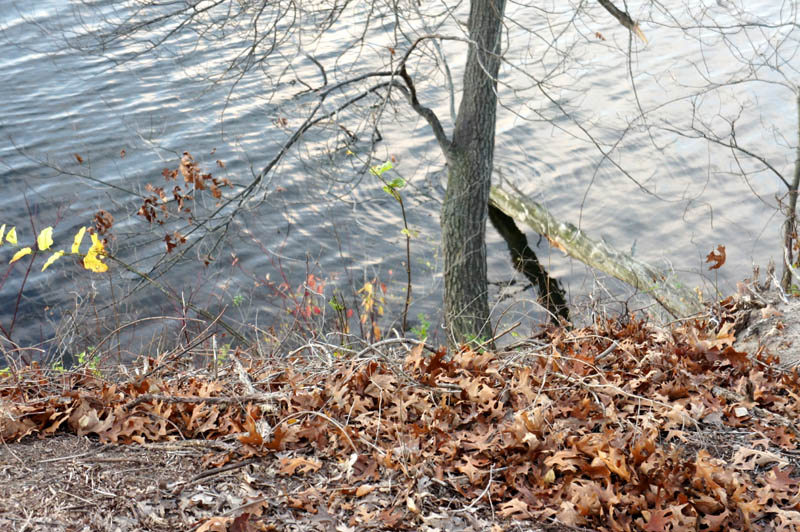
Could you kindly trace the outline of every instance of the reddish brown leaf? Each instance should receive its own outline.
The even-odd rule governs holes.
[[[282,442],[287,433],[281,426],[277,426],[273,432],[272,439],[268,442],[264,444],[266,448],[275,451],[281,450]]]
[[[378,462],[368,455],[360,454],[352,465],[352,479],[356,481],[371,480],[377,480],[381,477],[377,472]]]
[[[94,227],[98,234],[105,235],[113,226],[114,221],[113,217],[110,213],[106,211],[101,209],[95,213],[94,218]]]
[[[443,360],[446,355],[446,350],[441,347],[430,359],[427,365],[422,368],[422,376],[421,381],[425,384],[435,386],[436,384],[436,377],[441,373],[445,371],[449,364],[449,363]]]
[[[197,527],[196,532],[228,532],[228,524],[233,520],[229,517],[212,517],[205,521],[198,529]]]
[[[790,468],[786,468],[785,470],[782,470],[776,465],[766,476],[767,481],[770,486],[777,491],[788,493],[800,483],[800,479],[790,477]]]
[[[548,457],[544,462],[545,466],[553,468],[559,472],[563,473],[570,472],[577,472],[579,467],[585,462],[576,451],[572,449],[558,451],[552,456]]]
[[[395,510],[390,508],[388,508],[379,513],[379,517],[387,527],[392,528],[398,527],[402,521],[404,517],[405,513],[399,509]]]
[[[726,261],[726,253],[725,246],[718,245],[716,252],[712,251],[708,254],[706,258],[706,262],[710,262],[715,263],[709,266],[709,270],[719,269]]]
[[[249,415],[245,423],[245,428],[249,434],[244,436],[239,436],[238,438],[241,443],[255,447],[259,447],[263,444],[263,439],[261,435],[258,431],[255,425],[255,421]],[[273,436],[273,440],[265,445],[269,448],[275,450],[271,445],[275,440],[279,438],[282,434],[279,435],[280,427],[277,427]]]
[[[228,532],[253,532],[256,530],[249,522],[250,514],[246,512],[233,519],[233,521],[228,528]]]
[[[671,526],[674,522],[671,509],[666,509],[664,510],[660,510],[650,511],[650,516],[643,530],[647,532],[666,532],[672,529]]]
[[[480,482],[484,476],[485,472],[476,467],[477,461],[470,457],[467,456],[463,458],[463,462],[456,466],[456,469],[467,476],[471,484],[476,484]]]

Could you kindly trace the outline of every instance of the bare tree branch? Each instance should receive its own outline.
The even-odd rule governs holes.
[[[642,41],[647,42],[647,40],[639,26],[630,16],[627,12],[619,10],[610,0],[597,0],[601,5],[625,27],[642,40]]]

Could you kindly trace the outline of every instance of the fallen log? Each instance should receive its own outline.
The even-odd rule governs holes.
[[[681,318],[702,312],[705,309],[695,293],[681,284],[675,277],[664,274],[655,268],[588,236],[580,229],[568,222],[561,222],[555,219],[546,208],[517,191],[512,193],[502,188],[493,186],[490,192],[490,204],[496,207],[509,216],[529,226],[535,231],[549,240],[551,244],[584,263],[616,278],[651,296],[668,312],[674,317]]]

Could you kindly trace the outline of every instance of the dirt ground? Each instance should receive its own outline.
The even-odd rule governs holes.
[[[753,292],[747,291],[747,297],[754,307],[741,313],[740,324],[741,331],[737,334],[736,348],[752,354],[765,350],[779,357],[783,366],[789,368],[800,365],[800,298],[785,298],[774,292]]]
[[[102,445],[88,437],[64,434],[46,439],[32,439],[4,445],[0,451],[0,530],[21,531],[191,531],[205,524],[207,530],[342,531],[380,529],[347,524],[360,511],[347,501],[333,500],[327,504],[315,505],[315,511],[303,511],[304,499],[331,493],[350,485],[344,478],[342,464],[328,464],[314,474],[294,477],[280,474],[279,456],[263,457],[209,471],[203,467],[201,457],[212,448],[225,446],[195,441],[155,443],[140,445]],[[420,504],[422,510],[430,510],[421,530],[473,532],[489,531],[552,532],[582,530],[553,523],[543,525],[503,520],[492,516],[491,508],[459,500],[456,492],[427,480],[426,498]],[[359,506],[378,509],[403,498],[405,489],[390,478],[384,478]],[[216,526],[208,518],[247,515],[260,517],[258,528],[232,527],[230,522],[220,518]]]

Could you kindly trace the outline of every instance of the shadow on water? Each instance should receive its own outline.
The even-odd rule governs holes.
[[[489,205],[489,218],[492,224],[507,243],[514,269],[523,274],[537,290],[539,295],[538,300],[547,310],[553,323],[559,324],[561,318],[569,322],[569,312],[565,292],[558,280],[550,277],[539,261],[535,253],[529,246],[525,234],[519,229],[514,220],[493,205]]]

